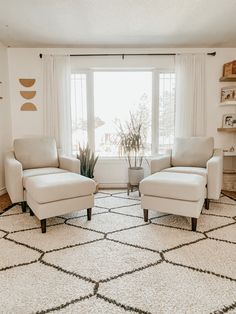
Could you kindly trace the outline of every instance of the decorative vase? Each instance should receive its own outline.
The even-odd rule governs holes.
[[[139,185],[140,181],[144,178],[144,169],[141,167],[130,167],[132,168],[128,168],[128,175],[129,183],[134,186],[135,186]]]

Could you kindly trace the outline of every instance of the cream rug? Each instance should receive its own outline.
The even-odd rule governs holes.
[[[61,314],[74,313],[84,314],[141,313],[173,314],[236,313],[236,201],[222,195],[219,202],[210,203],[210,210],[204,210],[198,222],[197,232],[190,231],[190,219],[150,211],[149,223],[144,223],[140,200],[134,191],[129,198],[124,191],[106,191],[97,194],[91,222],[86,220],[86,212],[82,211],[48,220],[47,234],[42,234],[38,220],[27,213],[22,213],[20,206],[15,206],[0,216],[0,313],[18,314],[57,312]]]

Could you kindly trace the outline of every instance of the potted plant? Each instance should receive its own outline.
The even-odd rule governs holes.
[[[89,147],[88,144],[87,145],[82,147],[83,146],[79,145],[79,154],[78,152],[77,157],[80,161],[80,163],[81,175],[85,176],[89,178],[94,179],[94,169],[98,159],[98,156],[95,157],[95,155]],[[97,182],[96,185],[96,191],[97,193],[98,186]]]
[[[129,182],[128,183],[132,186],[138,186],[140,181],[144,178],[144,170],[142,166],[143,160],[144,138],[143,127],[142,114],[135,114],[130,112],[130,121],[126,121],[124,125],[121,124],[121,122],[118,122],[118,142],[120,155],[126,156],[128,164],[128,178]]]

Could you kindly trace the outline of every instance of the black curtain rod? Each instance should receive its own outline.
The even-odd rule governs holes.
[[[125,56],[174,56],[178,54],[176,53],[143,53],[138,54],[132,53],[125,53],[123,54],[119,53],[115,53],[113,54],[70,54],[71,57],[90,57],[107,56],[121,56],[123,60]],[[216,54],[216,52],[211,52],[206,54],[209,56],[215,56]],[[42,58],[43,54],[41,53],[40,52],[39,57]]]

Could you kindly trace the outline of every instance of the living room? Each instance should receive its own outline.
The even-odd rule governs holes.
[[[193,1],[110,1],[67,1],[63,0],[48,2],[23,0],[0,3],[0,243],[1,313],[170,313],[236,313],[236,164],[235,159],[236,137],[236,80],[235,1]],[[130,138],[135,135],[135,144],[130,145]]]

